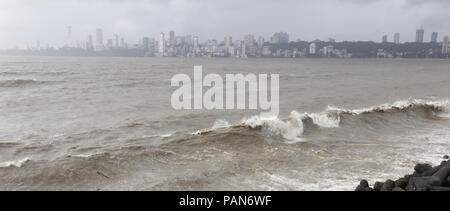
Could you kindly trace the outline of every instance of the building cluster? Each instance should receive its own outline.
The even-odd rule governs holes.
[[[449,36],[444,36],[442,40],[441,46],[441,50],[440,54],[448,56],[449,52],[448,47],[449,49]],[[418,29],[416,30],[415,43],[416,43],[420,44],[425,42],[425,30],[423,29]],[[439,33],[437,32],[432,32],[431,35],[430,42],[428,43],[439,43],[438,39]],[[388,56],[393,56],[393,55],[383,49],[379,49],[378,51],[378,55],[385,56],[390,57]],[[400,33],[395,33],[393,43],[396,44],[400,44]],[[388,35],[383,35],[382,38],[382,43],[388,43]]]
[[[129,55],[155,57],[233,57],[238,58],[261,57],[285,57],[290,58],[313,57],[328,57],[341,58],[364,57],[402,57],[416,53],[417,56],[422,55],[419,51],[425,51],[422,49],[415,50],[419,52],[410,52],[402,51],[405,47],[395,47],[403,45],[400,41],[400,33],[395,33],[393,42],[389,42],[387,34],[382,37],[382,42],[378,44],[376,49],[372,50],[373,46],[369,44],[359,45],[355,45],[347,42],[337,43],[332,37],[327,41],[316,40],[311,42],[307,42],[299,40],[291,43],[289,33],[281,32],[274,33],[267,41],[263,36],[256,37],[250,34],[244,36],[243,39],[234,39],[230,36],[226,36],[223,40],[217,40],[213,39],[201,41],[198,36],[186,35],[180,36],[175,34],[175,31],[171,31],[167,34],[161,32],[158,37],[154,38],[150,37],[144,37],[135,44],[130,44],[126,42],[124,38],[115,34],[110,38],[105,40],[103,30],[99,28],[96,29],[95,36],[89,35],[86,41],[74,41],[72,38],[72,28],[68,26],[68,41],[64,46],[58,49],[52,48],[48,46],[42,47],[38,41],[35,47],[21,46],[17,48],[21,50],[44,51],[51,49],[54,51],[73,52],[90,52],[86,55]],[[423,44],[423,48],[430,46],[424,44],[437,44],[438,42],[438,33],[434,31],[431,35],[430,43],[424,43],[424,36],[425,32],[422,28],[416,31],[416,38],[415,43]],[[446,55],[448,58],[449,37],[445,36],[440,44],[439,56]],[[434,56],[436,53],[436,47],[434,46],[425,50],[431,50]],[[364,48],[365,52],[358,51],[359,48]],[[387,45],[390,49],[382,47]],[[429,53],[423,57],[428,57]]]

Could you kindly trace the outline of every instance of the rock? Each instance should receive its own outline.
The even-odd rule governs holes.
[[[372,188],[368,187],[367,186],[364,190],[364,192],[371,192],[374,190]]]
[[[360,186],[362,185],[358,185],[356,189],[354,190],[357,192],[361,192],[365,191],[365,188],[363,187]]]
[[[365,191],[372,191],[367,180],[361,180],[360,183],[355,190],[356,191],[360,191],[358,192]]]
[[[442,167],[432,176],[433,180],[431,185],[434,186],[443,186],[450,174],[450,169],[447,167]]]
[[[400,189],[405,189],[408,184],[409,180],[409,176],[408,178],[405,177],[400,179],[396,181],[395,182],[395,187],[402,188]]]
[[[417,164],[414,169],[415,171],[415,173],[419,174],[417,175],[421,175],[425,172],[432,169],[433,167],[431,165],[427,164]]]
[[[380,182],[376,182],[374,185],[374,191],[381,191],[382,188],[384,184]]]
[[[367,180],[364,180],[360,181],[360,186],[364,188],[370,187],[369,186],[369,184]]]
[[[448,160],[450,159],[449,155],[445,155],[443,158],[443,159]]]
[[[421,177],[426,177],[431,176],[435,174],[437,172],[444,166],[446,165],[440,165],[442,166],[438,166],[428,170],[421,174]]]
[[[406,188],[406,191],[427,191],[429,186],[435,183],[436,183],[433,177],[411,177]]]
[[[399,187],[395,187],[392,191],[398,192],[402,191],[406,191],[404,189]]]
[[[395,187],[395,182],[391,180],[387,180],[383,185],[381,189],[381,191],[392,191]]]

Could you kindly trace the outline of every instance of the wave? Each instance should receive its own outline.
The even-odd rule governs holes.
[[[32,160],[28,157],[23,159],[15,161],[0,162],[0,168],[5,168],[14,167],[21,168],[23,164],[27,163],[28,162]]]
[[[219,128],[230,127],[242,127],[267,131],[271,134],[280,136],[289,143],[295,143],[303,141],[303,136],[307,126],[314,126],[322,129],[331,128],[339,128],[344,118],[353,118],[371,114],[377,115],[378,114],[405,112],[419,113],[421,111],[431,112],[434,117],[439,118],[450,118],[449,111],[450,100],[434,101],[429,101],[417,99],[413,99],[409,100],[398,101],[394,103],[360,109],[343,109],[332,106],[329,106],[324,112],[318,113],[306,113],[302,114],[293,110],[287,119],[279,119],[278,117],[266,118],[259,116],[254,116],[247,118],[245,118],[238,123],[233,125],[222,124]],[[204,130],[198,131],[192,135],[202,135],[217,130],[216,123],[212,128]]]
[[[0,87],[7,88],[12,88],[26,86],[31,85],[35,85],[51,83],[51,81],[39,81],[32,79],[17,79],[15,80],[8,80],[0,81]]]

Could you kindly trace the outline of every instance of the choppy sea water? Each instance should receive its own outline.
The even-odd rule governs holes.
[[[126,58],[43,57],[0,57],[0,190],[352,190],[360,179],[379,180],[394,178],[410,173],[415,163],[424,162],[439,163],[442,156],[450,152],[450,60],[393,60],[281,59],[242,59]],[[193,65],[202,65],[204,74],[215,73],[222,75],[235,73],[280,74],[280,117],[272,119],[263,119],[258,116],[260,111],[239,110],[225,111],[175,111],[170,104],[171,94],[176,89],[170,86],[170,78],[177,73],[193,74]]]

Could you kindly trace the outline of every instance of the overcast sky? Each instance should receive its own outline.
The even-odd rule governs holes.
[[[288,32],[292,40],[300,39],[304,40],[325,39],[332,37],[339,41],[344,40],[369,40],[380,41],[383,34],[387,34],[392,41],[394,32],[401,32],[401,41],[410,41],[414,39],[416,29],[423,27],[426,31],[426,40],[430,39],[431,31],[438,31],[440,41],[443,34],[450,34],[450,0],[0,0],[0,48],[8,48],[27,43],[33,46],[39,39],[41,44],[62,45],[67,42],[67,27],[71,25],[74,40],[86,40],[89,33],[95,35],[95,28],[103,28],[105,40],[116,33],[125,38],[127,42],[134,43],[144,36],[156,37],[161,31],[168,33],[169,30],[175,30],[177,35],[191,34],[200,36],[200,40],[211,38],[222,40],[225,35],[232,35],[234,39],[242,39],[243,35],[251,33],[257,36],[264,36],[267,40],[274,32],[281,31]]]

